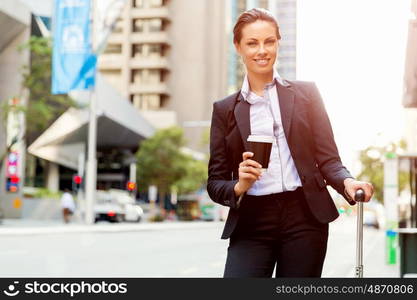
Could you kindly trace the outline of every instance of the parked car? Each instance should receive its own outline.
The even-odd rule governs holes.
[[[112,222],[121,222],[125,221],[136,222],[140,222],[143,216],[143,210],[140,206],[136,204],[134,200],[127,191],[114,189],[109,189],[111,190],[105,191],[98,190],[96,196],[97,194],[96,202],[94,207],[95,217],[95,223],[102,220]]]

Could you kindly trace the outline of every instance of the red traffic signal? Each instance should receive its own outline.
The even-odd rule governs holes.
[[[127,186],[126,186],[128,191],[134,191],[136,188],[136,183],[131,181],[129,181],[128,183],[127,181]]]
[[[73,178],[74,183],[77,184],[81,184],[82,182],[82,177],[78,175],[74,175]]]
[[[20,182],[20,178],[16,176],[11,176],[13,177],[7,177],[6,186],[6,191],[14,193],[18,192],[19,182]]]
[[[12,176],[11,178],[10,176],[10,181],[12,184],[16,184],[19,183],[20,179],[20,178],[16,176]]]

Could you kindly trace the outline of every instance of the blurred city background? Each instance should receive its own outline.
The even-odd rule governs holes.
[[[374,198],[364,206],[364,277],[417,277],[417,0],[91,0],[0,0],[0,202],[0,277],[54,276],[67,277],[222,277],[228,242],[219,238],[229,209],[212,202],[206,191],[210,122],[213,102],[239,90],[245,71],[232,43],[233,24],[241,12],[254,7],[266,8],[278,19],[281,36],[277,68],[284,79],[315,81],[326,105],[343,163],[358,179],[372,182],[375,188]],[[353,277],[355,264],[356,209],[329,187],[341,216],[330,225],[329,244],[323,277]],[[58,40],[67,41],[67,50],[85,42],[92,73],[82,69],[77,87],[64,89],[57,85],[58,67],[66,64]],[[89,6],[85,20],[90,32],[80,40],[74,28],[63,33],[58,28],[60,9],[57,3],[65,7]]]

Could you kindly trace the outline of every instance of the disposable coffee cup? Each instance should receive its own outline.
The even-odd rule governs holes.
[[[262,168],[262,172],[266,171],[269,163],[272,146],[274,140],[274,136],[254,135],[249,135],[247,140],[248,144],[249,151],[254,153],[254,155],[251,159],[261,164]]]

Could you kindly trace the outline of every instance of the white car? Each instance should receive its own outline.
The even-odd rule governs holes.
[[[111,189],[107,191],[98,190],[96,196],[97,194],[96,202],[94,207],[95,217],[95,222],[103,220],[114,222],[130,221],[133,222],[140,222],[143,216],[143,209],[139,205],[135,204],[134,199],[126,191],[122,190]]]

